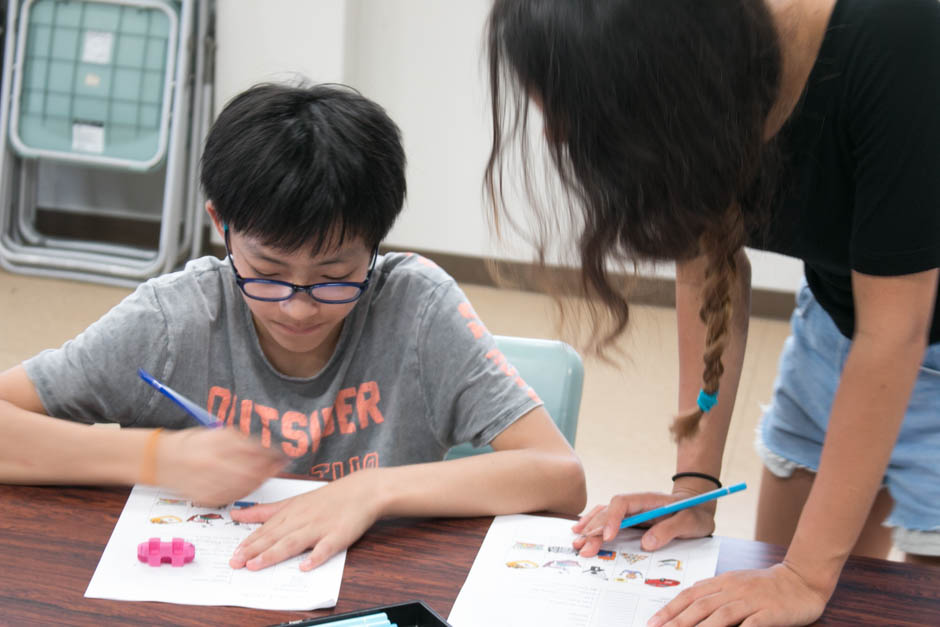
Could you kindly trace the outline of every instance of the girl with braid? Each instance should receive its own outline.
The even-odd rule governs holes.
[[[892,541],[912,561],[940,565],[940,317],[937,299],[940,256],[940,1],[927,0],[495,0],[486,29],[495,136],[485,178],[497,223],[520,224],[507,209],[509,168],[521,163],[543,262],[551,242],[575,241],[584,292],[597,307],[594,323],[601,350],[626,330],[629,309],[612,264],[675,261],[679,352],[679,416],[672,425],[678,455],[671,493],[623,494],[587,512],[574,527],[581,555],[592,555],[616,534],[622,517],[716,488],[742,366],[749,318],[750,271],[744,245],[801,258],[806,272],[770,403],[758,429],[757,448],[764,462],[756,537],[789,547],[783,562],[768,569],[725,573],[684,591],[652,618],[649,625],[802,625],[821,616],[849,554],[885,557]],[[656,550],[676,538],[700,537],[714,532],[714,502],[659,520],[641,538],[645,550]],[[536,196],[533,159],[539,142],[561,193]],[[531,117],[541,120],[543,139],[526,131]]]

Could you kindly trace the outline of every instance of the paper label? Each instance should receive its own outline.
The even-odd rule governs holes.
[[[87,123],[74,123],[72,129],[72,151],[100,154],[104,152],[105,138],[105,133],[103,125]]]
[[[86,63],[107,64],[111,63],[113,41],[114,37],[112,33],[99,31],[86,31],[83,44],[82,61]]]

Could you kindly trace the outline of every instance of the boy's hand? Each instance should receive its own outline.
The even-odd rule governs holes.
[[[582,516],[572,528],[574,532],[582,535],[573,541],[573,546],[584,558],[596,555],[603,543],[613,540],[620,530],[620,523],[625,517],[667,505],[699,493],[676,488],[673,494],[657,493],[645,493],[623,494],[614,496],[608,506],[597,506]],[[714,531],[714,502],[683,510],[673,515],[653,520],[651,526],[642,536],[641,547],[647,551],[657,550],[677,538],[694,538],[707,536]]]
[[[685,590],[653,616],[647,624],[651,627],[674,627],[703,624],[721,626],[740,624],[744,627],[756,627],[760,625],[799,626],[811,623],[821,616],[832,590],[815,590],[805,578],[786,563],[775,565],[768,569],[727,572],[713,578],[701,581]]]
[[[162,433],[157,446],[156,477],[160,485],[172,489],[188,499],[201,504],[214,506],[229,503],[248,494],[259,487],[264,481],[282,471],[287,459],[276,450],[263,447],[259,442],[235,430],[224,428],[209,429],[198,427],[179,431]]]
[[[239,545],[229,562],[231,567],[259,570],[295,556],[312,547],[311,553],[300,565],[301,571],[308,571],[320,565],[355,542],[380,516],[380,506],[374,493],[375,485],[371,471],[360,470],[344,478],[307,493],[274,503],[259,505],[244,509],[232,511],[232,520],[244,523],[264,523],[262,527],[254,532]]]

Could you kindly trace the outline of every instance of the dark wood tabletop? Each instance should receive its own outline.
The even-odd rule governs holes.
[[[491,522],[491,516],[467,519],[389,520],[378,523],[349,549],[337,606],[332,610],[313,612],[282,612],[230,607],[209,607],[86,599],[83,595],[129,494],[129,488],[92,488],[0,486],[0,625],[194,625],[263,625],[420,599],[446,619]],[[873,559],[851,557],[820,625],[940,625],[940,570]],[[783,548],[751,541],[722,538],[717,571],[768,566],[783,556]]]

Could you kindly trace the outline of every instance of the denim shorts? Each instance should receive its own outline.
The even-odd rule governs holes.
[[[838,329],[804,283],[797,294],[797,306],[791,318],[791,333],[784,345],[770,406],[766,407],[757,430],[756,447],[767,468],[778,477],[789,477],[796,467],[815,472],[818,467],[832,402],[851,343]],[[893,527],[894,544],[903,552],[921,555],[940,555],[940,343],[929,346],[919,373],[898,438],[883,480],[894,501],[894,507],[884,525]]]

